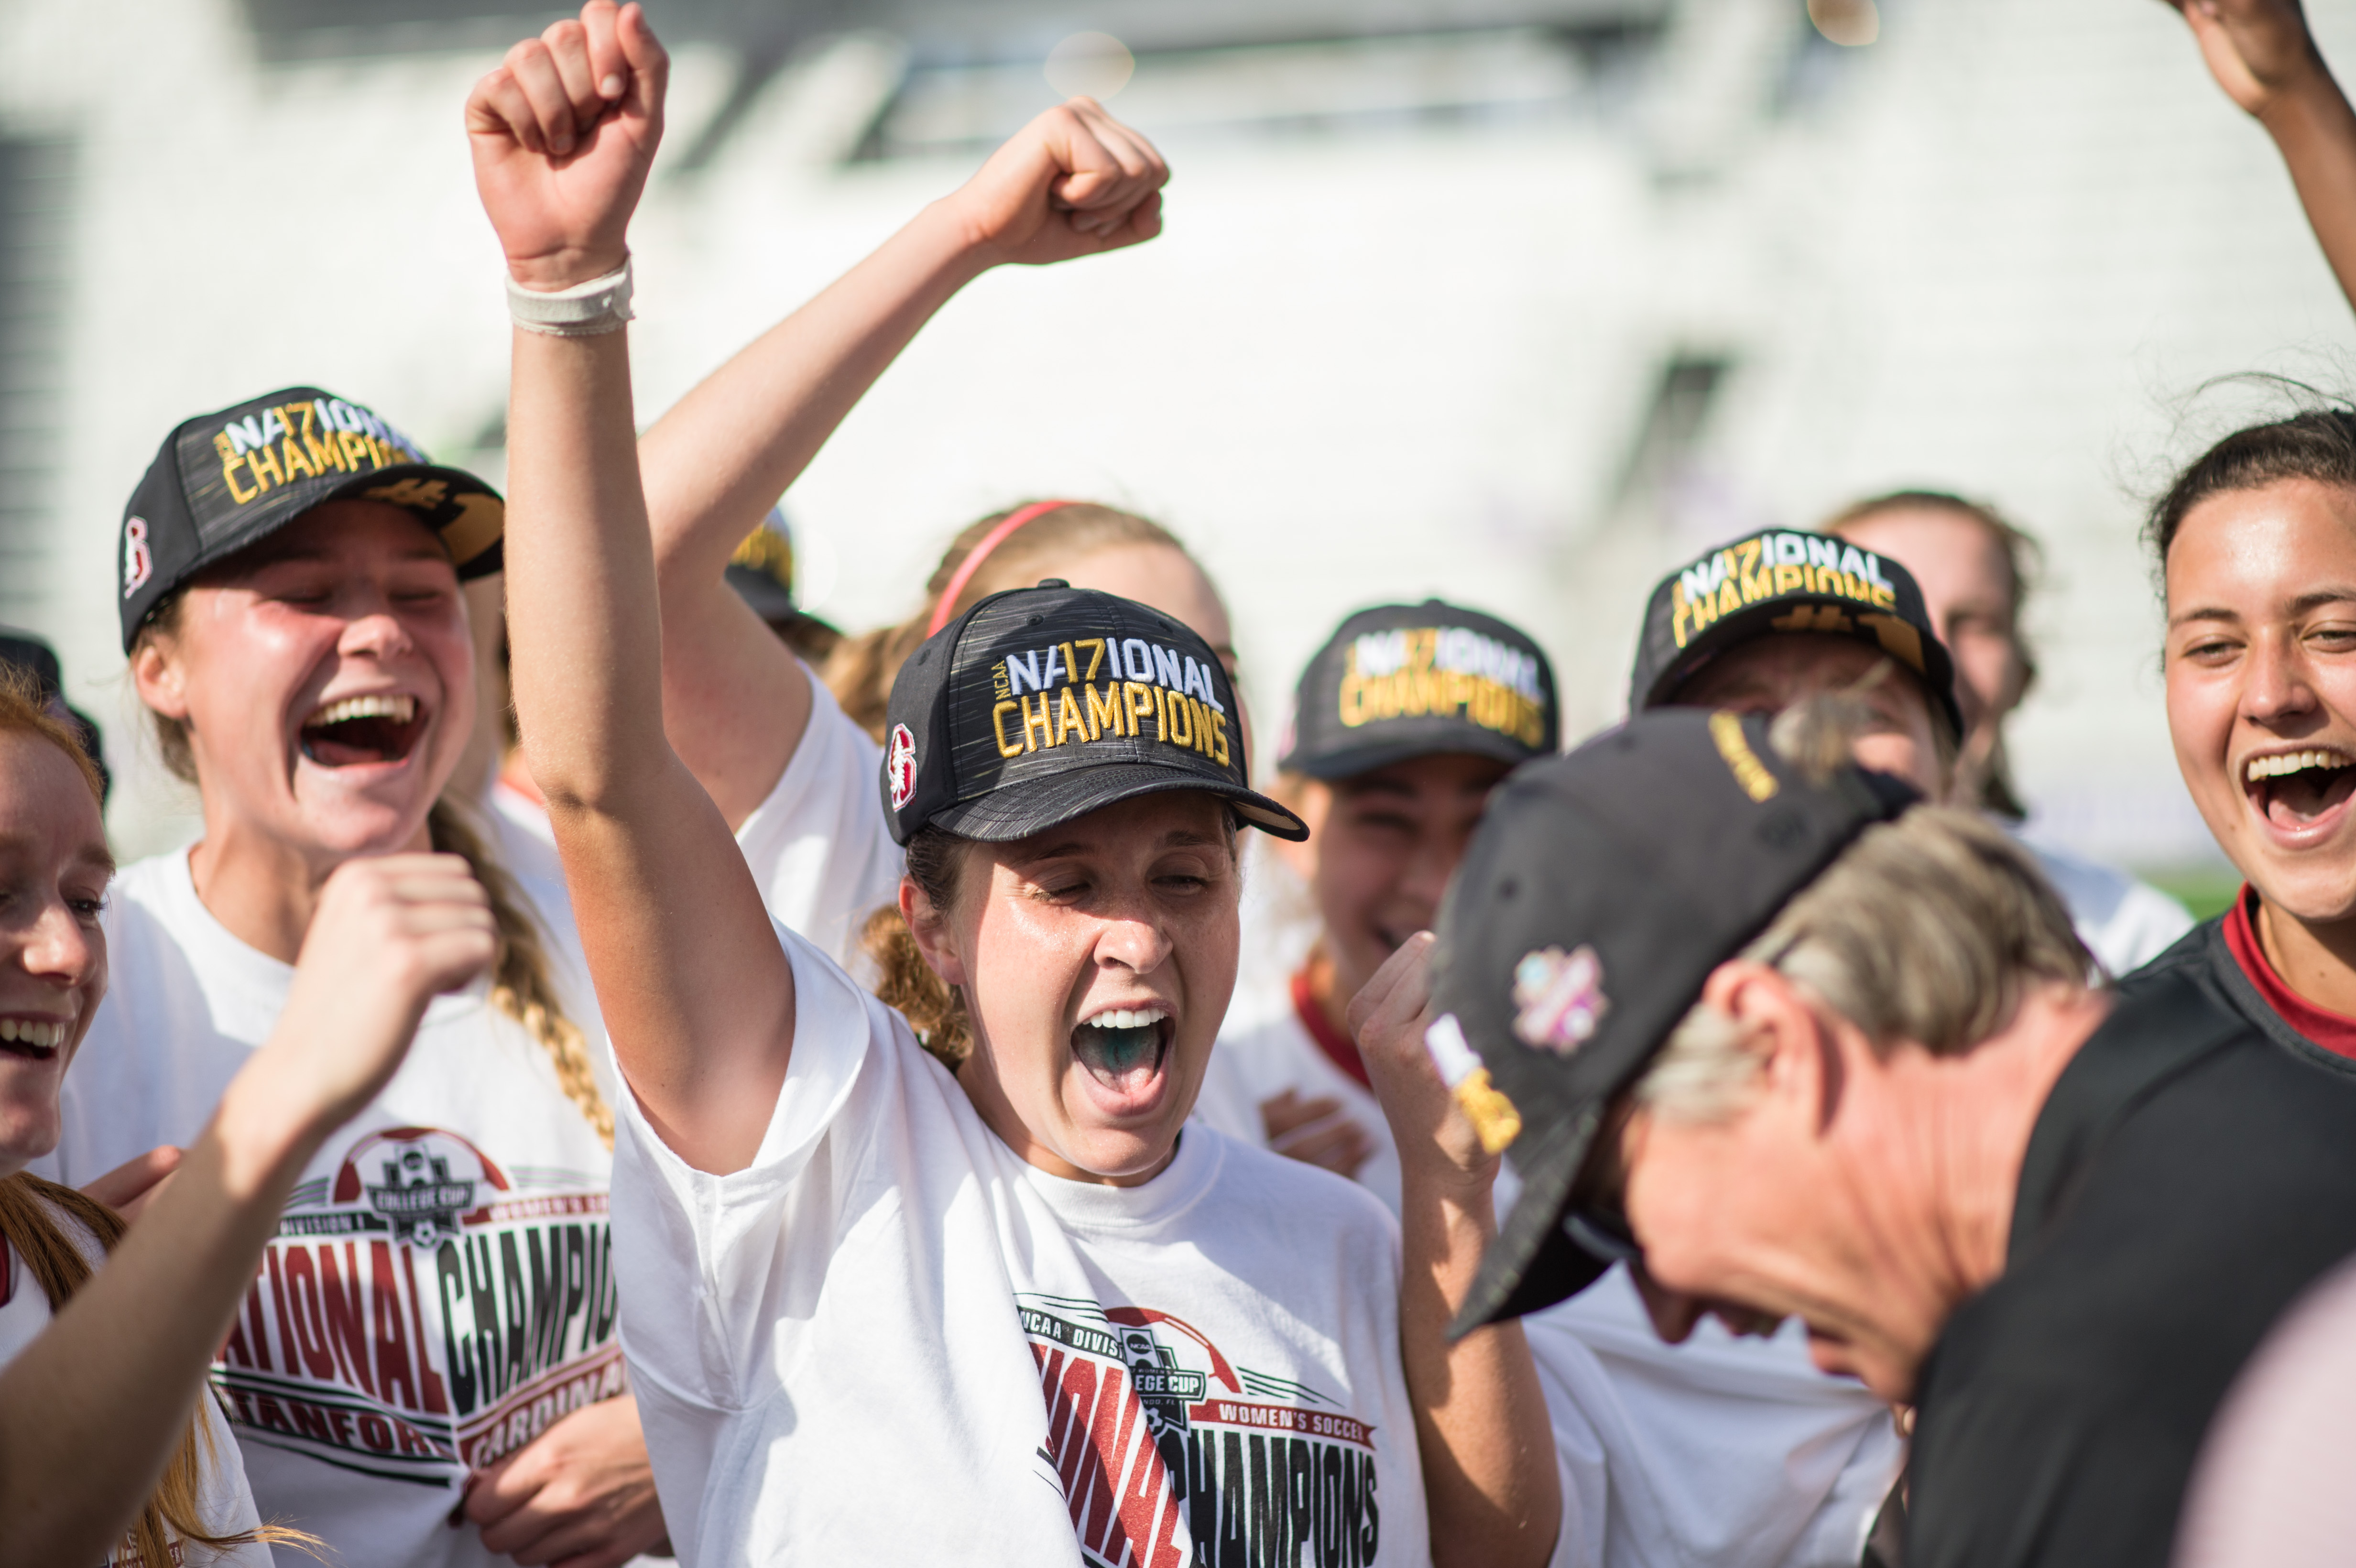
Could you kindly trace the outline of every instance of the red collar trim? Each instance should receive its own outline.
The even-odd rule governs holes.
[[[1290,993],[1297,1018],[1308,1036],[1333,1063],[1371,1093],[1371,1083],[1356,1045],[1349,1036],[1336,1029],[1312,994],[1307,967],[1291,976]]]
[[[2245,885],[2221,923],[2223,938],[2237,964],[2268,1006],[2298,1034],[2319,1047],[2340,1056],[2356,1059],[2356,1019],[2320,1007],[2290,988],[2267,960],[2255,933],[2254,913],[2258,900],[2254,890]]]

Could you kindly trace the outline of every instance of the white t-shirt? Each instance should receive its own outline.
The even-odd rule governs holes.
[[[1268,1142],[1259,1105],[1289,1089],[1304,1100],[1326,1098],[1339,1102],[1337,1116],[1354,1122],[1367,1133],[1372,1152],[1354,1175],[1396,1215],[1401,1203],[1401,1172],[1398,1150],[1376,1096],[1320,1048],[1301,1021],[1288,994],[1280,1011],[1269,1012],[1237,1028],[1235,1008],[1208,1064],[1194,1115],[1229,1136],[1264,1147]]]
[[[213,1398],[200,1398],[198,1413],[204,1430],[198,1444],[200,1473],[198,1503],[201,1527],[214,1535],[231,1535],[259,1528],[261,1520],[229,1427]],[[0,1245],[0,1367],[5,1367],[30,1346],[50,1322],[53,1313],[43,1287],[13,1246]],[[268,1544],[253,1541],[218,1552],[183,1541],[176,1543],[187,1567],[271,1568],[273,1559]],[[59,1214],[59,1220],[73,1243],[96,1269],[103,1266],[105,1253],[96,1238],[70,1216]]]
[[[801,743],[769,794],[738,828],[736,837],[771,913],[857,976],[868,973],[859,937],[865,919],[875,908],[896,902],[904,856],[891,836],[880,796],[881,752],[865,732],[845,715],[826,685],[811,673],[812,709]],[[501,824],[499,847],[509,866],[556,925],[573,931],[570,902],[545,808],[502,783],[491,791],[490,806]]]
[[[236,1424],[254,1496],[267,1517],[325,1537],[343,1568],[494,1564],[476,1529],[447,1524],[464,1477],[527,1442],[562,1413],[626,1391],[606,1211],[612,1159],[528,1031],[491,1007],[484,984],[431,1003],[407,1059],[381,1094],[322,1148],[299,1180],[213,1374]],[[77,1186],[160,1143],[193,1143],[231,1078],[274,1028],[294,971],[229,933],[197,898],[184,851],[137,862],[117,877],[105,917],[112,984],[62,1090],[63,1137],[44,1175]]]
[[[1901,1447],[1886,1407],[1853,1379],[1826,1377],[1809,1361],[1802,1326],[1789,1322],[1773,1339],[1736,1338],[1710,1318],[1684,1345],[1668,1346],[1656,1336],[1623,1269],[1615,1269],[1579,1296],[1524,1319],[1555,1428],[1566,1509],[1555,1568],[1852,1568],[1896,1472]],[[1196,1122],[1258,1145],[1267,1142],[1258,1106],[1289,1087],[1302,1098],[1333,1097],[1375,1148],[1356,1178],[1396,1213],[1401,1200],[1398,1148],[1375,1096],[1319,1048],[1299,1019],[1287,988],[1280,1005],[1263,996],[1257,1017],[1221,1035],[1195,1109]],[[1499,1173],[1498,1212],[1508,1212],[1518,1187],[1509,1167]]]
[[[1624,1268],[1616,1267],[1580,1295],[1523,1320],[1552,1419],[1565,1502],[1565,1527],[1554,1561],[1558,1568],[1853,1568],[1902,1461],[1903,1447],[1885,1406],[1855,1380],[1826,1376],[1809,1363],[1803,1326],[1789,1320],[1772,1339],[1737,1338],[1708,1317],[1682,1346],[1661,1342]]]
[[[824,682],[809,673],[812,706],[807,728],[795,753],[768,796],[739,827],[736,836],[771,915],[827,954],[855,976],[870,973],[859,940],[864,920],[875,908],[895,902],[905,858],[891,835],[881,795],[881,750],[842,710]]]
[[[617,1147],[615,1221],[630,1360],[674,1544],[694,1563],[1185,1564],[1201,1539],[1209,1561],[1412,1564],[1430,1561],[1415,1435],[1398,1346],[1398,1233],[1378,1205],[1346,1183],[1190,1125],[1168,1169],[1129,1189],[1064,1181],[1030,1168],[987,1129],[953,1078],[919,1048],[904,1022],[811,946],[780,927],[798,986],[796,1046],[771,1123],[752,1165],[724,1178],[692,1170],[628,1107]]]
[[[2188,912],[2171,897],[2120,870],[2054,848],[2021,839],[2064,901],[2082,941],[2114,977],[2128,975],[2170,946],[2196,924]]]

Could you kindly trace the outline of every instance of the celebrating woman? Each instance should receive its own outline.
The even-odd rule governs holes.
[[[160,1145],[189,1144],[293,1003],[298,958],[337,870],[362,858],[438,850],[471,863],[497,917],[500,953],[487,983],[426,1008],[412,1051],[379,1095],[309,1159],[217,1371],[262,1512],[319,1535],[346,1564],[620,1563],[662,1540],[661,1518],[621,1360],[606,1216],[611,1117],[582,1026],[594,1012],[559,991],[544,928],[479,841],[464,806],[445,798],[475,716],[473,654],[460,583],[498,567],[498,496],[468,474],[435,466],[373,411],[314,388],[294,388],[186,421],[170,433],[126,509],[122,536],[123,641],[167,764],[198,788],[205,826],[196,845],[127,868],[105,917],[119,978],[82,1048],[90,1062],[67,1086],[56,1172],[80,1184]]]
[[[585,9],[586,37],[520,45],[469,102],[477,182],[509,261],[515,318],[509,613],[525,756],[549,802],[585,945],[625,1075],[618,1219],[632,1343],[679,1546],[699,1559],[851,1561],[934,1555],[945,1537],[974,1561],[1187,1561],[1195,1541],[1260,1558],[1419,1562],[1429,1550],[1396,1333],[1398,1253],[1378,1205],[1347,1186],[1183,1125],[1235,976],[1239,824],[1298,834],[1297,818],[1248,788],[1231,682],[1205,641],[1146,605],[1055,583],[988,598],[921,645],[894,683],[884,777],[894,835],[908,850],[897,902],[926,963],[970,1021],[971,1047],[954,1076],[919,1049],[904,1023],[770,916],[723,815],[666,741],[648,526],[630,429],[626,229],[659,132],[664,59],[637,7]],[[905,1477],[918,1509],[879,1505],[878,1477]]]
[[[270,1563],[269,1541],[317,1545],[300,1532],[263,1526],[204,1371],[223,1335],[246,1329],[235,1317],[294,1181],[331,1131],[368,1103],[396,1068],[432,996],[478,974],[493,956],[496,930],[483,891],[457,857],[409,855],[353,862],[328,879],[278,1027],[234,1076],[199,1139],[132,1237],[112,1210],[25,1169],[57,1143],[60,1083],[85,1040],[110,979],[102,901],[112,869],[99,816],[100,776],[73,731],[43,712],[31,683],[0,671],[0,1563]]]

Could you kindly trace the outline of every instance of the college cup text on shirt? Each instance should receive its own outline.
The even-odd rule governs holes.
[[[1094,742],[1108,737],[1142,739],[1150,728],[1153,740],[1197,752],[1221,766],[1231,765],[1226,713],[1210,670],[1192,657],[1145,639],[1078,638],[1006,656],[990,667],[996,700],[991,720],[1000,754],[1007,758],[1073,742]]]
[[[243,1436],[382,1477],[447,1487],[526,1444],[562,1414],[626,1392],[605,1193],[581,1173],[503,1170],[466,1139],[434,1128],[390,1128],[357,1137],[334,1177],[298,1187],[234,1321],[214,1375]]]
[[[1048,1437],[1039,1458],[1062,1493],[1089,1568],[1257,1568],[1303,1563],[1323,1568],[1372,1568],[1381,1540],[1374,1429],[1315,1390],[1236,1366],[1202,1333],[1173,1314],[1023,1292],[1017,1302],[1049,1408]]]

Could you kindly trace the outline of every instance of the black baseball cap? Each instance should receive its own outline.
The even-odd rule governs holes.
[[[1497,618],[1432,599],[1417,605],[1384,605],[1349,616],[1308,664],[1301,678],[1280,769],[1329,781],[1355,776],[1411,758],[1440,753],[1470,753],[1515,764],[1558,750],[1558,710],[1554,675],[1546,655],[1526,635]]]
[[[789,529],[780,510],[774,508],[738,545],[724,570],[724,581],[762,620],[774,624],[792,622],[801,614],[794,595],[794,553]]]
[[[1726,648],[1777,632],[1819,633],[1851,637],[1876,646],[1915,675],[1959,737],[1963,728],[1951,657],[1933,627],[1919,586],[1904,567],[1832,535],[1781,528],[1765,530],[1715,549],[1661,580],[1648,603],[1631,683],[1630,710],[1634,713],[1675,700],[1676,688]]]
[[[498,493],[472,474],[428,463],[419,446],[369,409],[312,387],[294,387],[184,421],[168,435],[126,507],[120,542],[122,636],[126,654],[150,613],[198,572],[274,533],[321,503],[348,496],[385,502],[411,510],[439,534],[464,580],[499,571],[505,504]]]
[[[882,788],[893,836],[902,845],[927,823],[969,838],[997,842],[1019,839],[1123,799],[1171,790],[1202,790],[1223,797],[1240,820],[1290,840],[1305,838],[1309,829],[1292,811],[1250,789],[1236,694],[1221,664],[1199,635],[1159,612],[1123,598],[1052,581],[986,597],[926,641],[899,668],[889,701]]]
[[[1486,1253],[1452,1332],[1539,1309],[1586,1287],[1610,1265],[1602,1252],[1576,1239],[1583,1226],[1568,1203],[1613,1100],[1634,1082],[1700,993],[1712,969],[1739,952],[1870,825],[1897,816],[1918,798],[1902,782],[1845,764],[1819,780],[1774,752],[1764,716],[1674,708],[1639,715],[1567,755],[1521,767],[1494,792],[1441,910],[1436,961],[1432,1054],[1492,1147],[1501,1142],[1524,1186]]]

